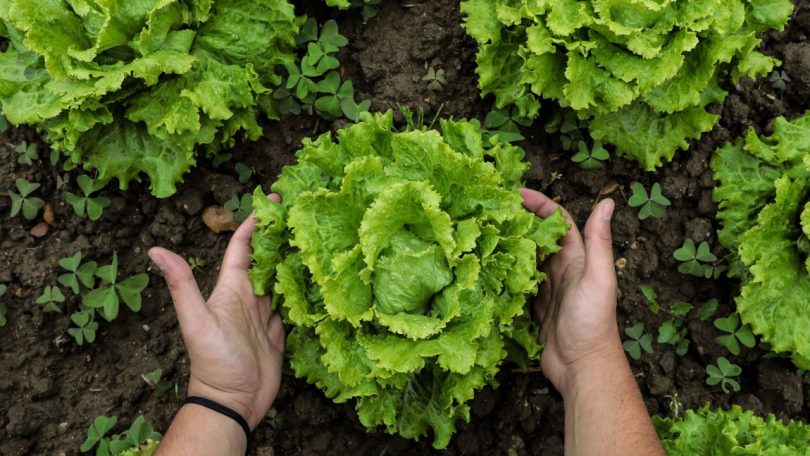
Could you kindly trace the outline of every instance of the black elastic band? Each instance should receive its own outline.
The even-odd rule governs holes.
[[[189,404],[194,404],[202,406],[219,413],[232,419],[237,422],[244,431],[247,441],[250,441],[251,430],[246,420],[237,412],[225,406],[206,398],[195,396],[189,396],[183,401],[182,405]]]

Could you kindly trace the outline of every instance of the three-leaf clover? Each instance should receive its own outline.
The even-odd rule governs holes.
[[[705,369],[708,376],[706,380],[707,385],[712,386],[720,384],[724,393],[729,394],[729,388],[736,392],[740,391],[740,385],[733,377],[739,376],[742,371],[741,367],[732,363],[724,357],[718,357],[716,365],[708,365]]]
[[[149,440],[156,441],[161,439],[162,435],[154,431],[153,426],[142,416],[138,416],[128,430],[124,431],[120,438],[110,441],[110,450],[112,455],[117,455],[126,450],[132,448],[136,448]]]
[[[25,141],[16,146],[16,150],[19,154],[17,161],[19,164],[28,165],[32,165],[34,160],[38,160],[39,158],[37,147],[36,143],[29,144]]]
[[[104,209],[110,205],[111,201],[105,197],[91,197],[91,194],[103,188],[104,184],[95,180],[88,176],[84,175],[77,176],[77,183],[83,193],[83,197],[69,192],[64,193],[65,200],[72,206],[76,215],[82,217],[86,214],[90,220],[95,221],[101,217]]]
[[[9,190],[9,195],[11,199],[11,209],[10,216],[13,217],[22,212],[25,219],[32,220],[36,217],[39,211],[45,204],[44,200],[34,197],[29,196],[40,187],[40,183],[33,183],[23,178],[18,178],[15,183],[18,190],[19,194]]]
[[[500,141],[510,143],[516,141],[520,141],[526,138],[521,134],[519,126],[527,127],[532,125],[532,121],[528,119],[523,119],[516,115],[514,109],[510,108],[508,109],[494,109],[488,113],[484,119],[484,127],[488,130],[490,134],[497,134]]]
[[[660,343],[672,345],[676,347],[676,352],[679,356],[683,356],[688,352],[689,340],[687,339],[688,329],[683,325],[684,321],[681,319],[665,321],[659,328],[659,333],[657,341]]]
[[[252,168],[247,165],[240,162],[235,165],[234,169],[236,172],[238,177],[238,181],[243,184],[247,183],[252,176],[254,172]]]
[[[119,304],[121,300],[134,312],[138,312],[141,307],[141,292],[147,287],[149,280],[148,274],[143,273],[133,276],[122,281],[117,281],[118,267],[117,253],[114,253],[111,264],[98,267],[94,274],[103,281],[100,287],[86,293],[83,297],[82,305],[88,308],[97,309],[106,320],[111,321],[117,317],[119,310]]]
[[[654,183],[649,194],[641,183],[635,182],[632,188],[633,193],[627,203],[632,207],[641,207],[638,216],[639,220],[644,220],[652,216],[658,218],[665,216],[665,207],[671,205],[671,202],[662,194],[660,184]]]
[[[59,283],[70,288],[74,294],[79,294],[80,290],[80,284],[89,289],[93,288],[95,284],[95,273],[97,269],[97,264],[94,260],[81,265],[82,253],[78,251],[73,255],[69,257],[63,258],[58,261],[58,265],[69,272],[61,275],[56,279]]]
[[[58,287],[46,286],[43,292],[36,300],[37,304],[43,305],[43,312],[62,312],[58,304],[65,302],[65,296]]]
[[[252,194],[246,192],[241,198],[235,195],[223,205],[223,209],[234,212],[234,222],[240,223],[247,219],[253,209],[253,205]]]
[[[752,349],[756,344],[756,340],[754,335],[748,326],[741,324],[739,314],[734,313],[725,318],[719,318],[714,321],[714,326],[727,334],[722,335],[715,338],[715,342],[727,348],[729,352],[735,355],[740,355],[740,344]]]
[[[71,320],[77,327],[68,329],[67,332],[76,340],[77,344],[81,346],[84,342],[93,343],[96,337],[96,332],[98,328],[98,323],[94,319],[95,312],[91,309],[86,309],[81,311],[73,313],[70,318]]]
[[[359,113],[368,110],[370,106],[370,101],[366,100],[359,104],[355,102],[354,95],[354,89],[352,81],[345,81],[341,83],[339,74],[334,71],[326,75],[324,79],[317,84],[319,93],[325,94],[316,99],[314,106],[319,114],[327,118],[338,118],[342,115],[353,121],[359,120]]]
[[[644,324],[640,322],[632,326],[625,328],[625,334],[631,339],[625,341],[623,344],[624,350],[635,360],[639,360],[643,351],[647,353],[653,353],[652,342],[652,335],[644,332]]]
[[[159,396],[166,392],[172,385],[170,382],[162,381],[162,373],[163,373],[161,368],[158,368],[146,374],[141,375],[142,379],[152,388],[154,389]]]
[[[7,311],[7,307],[4,301],[0,300],[0,327],[4,327],[7,323],[7,319],[6,315]],[[7,290],[7,286],[4,284],[0,284],[0,297],[1,299]]]
[[[97,416],[88,429],[87,434],[87,438],[80,448],[81,452],[87,452],[97,445],[96,456],[106,456],[110,455],[109,440],[105,435],[112,430],[117,421],[116,417]]]
[[[698,277],[710,278],[714,275],[716,270],[711,263],[715,263],[718,259],[711,251],[708,242],[703,241],[697,247],[692,239],[686,239],[681,247],[676,250],[673,254],[674,258],[682,263],[677,267],[679,272],[692,275]]]
[[[445,78],[445,71],[441,69],[436,70],[431,66],[428,70],[427,74],[423,78],[422,76],[422,81],[427,81],[428,83],[427,88],[432,91],[440,91],[447,82]]]
[[[572,157],[572,161],[578,164],[581,168],[588,169],[599,169],[604,167],[603,161],[607,160],[609,157],[609,153],[602,145],[601,141],[595,140],[591,149],[589,149],[587,145],[583,140],[578,143],[578,152]]]

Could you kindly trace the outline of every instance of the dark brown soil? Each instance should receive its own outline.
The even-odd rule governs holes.
[[[0,135],[0,191],[10,190],[17,176],[44,184],[39,194],[53,206],[57,224],[41,239],[28,233],[37,222],[0,216],[0,283],[8,284],[9,323],[0,332],[0,455],[76,454],[95,415],[118,415],[120,432],[140,413],[164,431],[177,408],[174,389],[159,397],[140,376],[161,367],[167,380],[178,385],[181,398],[188,373],[187,359],[165,284],[146,256],[147,249],[158,244],[209,264],[195,271],[203,293],[211,292],[228,235],[211,233],[200,220],[201,210],[261,184],[267,188],[284,165],[292,163],[300,139],[334,127],[305,116],[268,124],[263,140],[235,148],[233,161],[217,169],[204,162],[189,175],[176,196],[165,200],[152,199],[141,184],[124,191],[104,190],[114,203],[95,224],[74,216],[61,193],[75,190],[75,172],[56,171],[43,160],[34,166],[17,165],[14,143],[37,140],[31,131],[19,128]],[[728,280],[710,281],[679,274],[672,253],[686,237],[710,241],[718,254],[711,189],[713,184],[708,162],[713,149],[752,126],[765,133],[776,116],[796,117],[810,107],[810,8],[801,0],[787,31],[767,35],[764,50],[784,61],[784,70],[791,79],[785,92],[774,89],[767,81],[744,81],[729,90],[720,125],[654,175],[641,172],[637,165],[615,158],[605,170],[585,171],[573,165],[555,137],[544,134],[539,121],[524,144],[533,165],[528,184],[558,198],[582,224],[602,189],[618,184],[609,195],[618,202],[613,228],[620,287],[619,321],[622,328],[642,321],[652,334],[666,318],[664,312],[655,315],[640,293],[639,284],[652,285],[665,309],[680,299],[699,305],[716,296],[721,303],[717,316],[729,315],[736,283]],[[375,109],[384,110],[400,103],[434,112],[441,103],[447,115],[481,118],[490,106],[478,98],[473,45],[459,26],[461,20],[456,1],[423,2],[390,0],[381,6],[379,15],[364,25],[355,12],[342,13],[337,17],[351,44],[341,53],[344,74],[354,81],[359,97],[372,100]],[[710,322],[689,322],[690,351],[684,356],[675,355],[673,346],[654,344],[655,351],[632,364],[651,413],[669,414],[671,402],[680,401],[684,407],[737,403],[761,413],[772,412],[781,418],[806,419],[810,414],[810,391],[789,361],[770,357],[761,349],[747,350],[735,358],[712,341],[718,334]],[[471,423],[461,423],[446,453],[468,455],[513,454],[562,455],[563,409],[560,397],[539,371],[519,374],[507,368],[499,375],[500,389],[483,389],[474,399]],[[366,434],[349,405],[334,405],[315,388],[287,373],[273,411],[256,431],[251,454],[347,454],[370,455],[431,454],[430,441],[413,442],[379,432]],[[123,276],[149,271],[151,280],[139,315],[125,310],[115,323],[102,323],[96,343],[79,347],[66,335],[68,316],[78,304],[70,294],[61,314],[44,314],[34,301],[45,285],[56,285],[57,260],[79,250],[87,257],[104,263],[117,250]],[[626,202],[632,181],[649,185],[657,180],[672,203],[665,218],[640,221]],[[704,366],[723,355],[742,366],[741,392],[729,395],[705,384]],[[446,70],[447,87],[431,92],[422,78],[430,67]],[[246,186],[236,180],[232,164],[241,161],[257,170]],[[9,198],[0,198],[0,213],[8,214]]]

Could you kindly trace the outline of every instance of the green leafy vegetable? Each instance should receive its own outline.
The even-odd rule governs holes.
[[[810,339],[806,336],[810,328],[810,277],[808,271],[810,264],[810,203],[810,115],[806,114],[792,123],[781,117],[773,122],[773,136],[761,138],[751,129],[744,138],[726,145],[715,152],[711,164],[717,184],[713,196],[719,207],[717,217],[723,227],[717,232],[720,243],[729,250],[729,274],[741,279],[740,295],[735,300],[740,319],[777,352],[789,352],[797,366],[806,369],[810,368]]]
[[[681,418],[669,418],[654,416],[653,420],[667,455],[726,456],[730,455],[749,456],[777,456],[806,454],[810,437],[810,426],[797,421],[783,422],[772,414],[763,419],[750,411],[744,411],[739,405],[733,405],[730,410],[711,410],[708,405],[698,410],[687,410]]]
[[[197,159],[197,148],[211,155],[234,144],[237,133],[254,140],[261,136],[259,113],[276,118],[269,94],[282,81],[278,70],[293,60],[294,41],[300,22],[287,0],[174,0],[118,3],[96,0],[75,2],[26,0],[3,0],[0,4],[0,36],[9,40],[8,50],[0,54],[0,103],[4,114],[12,124],[29,124],[41,129],[53,148],[66,156],[66,166],[96,170],[102,183],[117,178],[122,189],[145,173],[149,178],[153,195],[167,197]]]
[[[616,152],[651,170],[672,158],[676,150],[688,148],[687,139],[696,138],[713,127],[719,118],[707,110],[708,105],[722,102],[726,95],[719,82],[729,73],[734,84],[743,76],[755,77],[769,74],[778,61],[756,51],[761,41],[756,35],[768,29],[782,30],[794,8],[789,0],[750,1],[746,0],[673,0],[651,1],[619,0],[565,0],[540,2],[525,0],[463,0],[461,5],[466,31],[478,42],[477,71],[482,95],[494,95],[497,108],[515,105],[521,117],[536,118],[541,99],[552,100],[561,107],[573,109],[580,119],[588,119],[592,138],[616,146]]]
[[[523,150],[503,143],[486,148],[480,129],[472,122],[441,120],[441,133],[426,128],[394,133],[392,112],[383,114],[361,114],[361,122],[338,132],[336,143],[328,134],[304,143],[295,166],[287,167],[271,189],[282,197],[282,203],[272,202],[258,189],[253,199],[258,228],[253,240],[255,263],[250,273],[257,294],[272,290],[286,322],[294,326],[286,342],[293,370],[339,403],[355,398],[359,420],[370,429],[381,426],[406,438],[419,438],[432,428],[435,448],[445,448],[459,419],[469,420],[469,402],[477,389],[492,383],[505,357],[525,365],[538,355],[537,331],[527,311],[527,297],[535,293],[544,277],[537,269],[537,261],[560,249],[556,243],[568,229],[560,211],[543,220],[524,210],[518,189],[528,165],[522,161]]]

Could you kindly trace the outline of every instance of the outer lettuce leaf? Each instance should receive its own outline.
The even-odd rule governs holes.
[[[271,290],[285,320],[294,326],[288,338],[288,351],[295,374],[318,386],[338,403],[357,397],[356,409],[361,422],[370,429],[379,426],[407,438],[418,438],[433,430],[435,448],[445,448],[454,431],[456,419],[469,419],[469,402],[476,389],[491,383],[507,355],[522,365],[538,355],[537,328],[530,322],[526,299],[535,293],[544,276],[537,271],[537,261],[559,250],[557,243],[568,228],[560,212],[542,220],[523,209],[518,190],[526,167],[519,149],[504,143],[485,148],[481,132],[470,122],[441,121],[441,133],[427,130],[394,132],[391,114],[362,115],[361,122],[338,132],[336,143],[328,134],[304,143],[295,166],[287,167],[271,189],[282,196],[282,203],[271,202],[258,190],[254,199],[258,228],[253,240],[254,266],[249,273],[258,293]]]
[[[150,179],[152,193],[160,198],[173,194],[184,173],[195,163],[199,149],[211,154],[233,145],[238,134],[255,141],[262,133],[257,121],[260,114],[276,117],[264,101],[281,79],[276,70],[293,59],[294,40],[300,22],[287,0],[213,0],[203,1],[155,0],[128,2],[101,0],[62,1],[0,0],[0,12],[3,35],[10,39],[9,49],[0,55],[0,105],[6,117],[14,124],[29,124],[41,129],[52,146],[67,157],[66,166],[95,169],[103,181],[118,179],[122,189],[145,173]]]
[[[796,421],[784,423],[771,414],[764,419],[756,415],[751,411],[745,411],[737,405],[733,405],[730,410],[711,410],[708,405],[696,411],[688,409],[682,418],[670,418],[654,417],[654,422],[666,453],[671,456],[690,455],[713,456],[740,455],[762,456],[805,455],[810,454],[810,426]]]
[[[718,218],[723,226],[718,235],[721,244],[731,251],[731,274],[741,278],[741,292],[736,301],[738,311],[745,322],[777,351],[791,353],[795,364],[804,369],[810,368],[810,338],[807,334],[810,327],[810,278],[808,265],[810,221],[810,136],[810,114],[791,122],[781,118],[774,122],[774,135],[761,139],[751,129],[745,138],[718,150],[712,160],[712,167],[719,184],[712,195],[719,206]]]
[[[672,159],[677,149],[687,149],[689,139],[698,138],[716,124],[718,117],[706,111],[709,104],[722,102],[727,94],[719,88],[721,75],[730,72],[735,83],[742,76],[755,77],[766,74],[779,62],[758,52],[759,41],[757,34],[769,29],[782,30],[793,10],[790,0],[731,0],[639,2],[635,0],[462,0],[461,5],[466,30],[479,46],[477,71],[482,95],[494,95],[496,108],[514,106],[521,117],[535,118],[542,99],[552,100],[562,107],[574,109],[580,118],[591,121],[591,133],[594,138],[614,145],[618,154],[636,161],[649,171]]]

